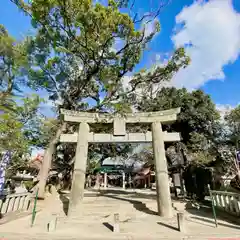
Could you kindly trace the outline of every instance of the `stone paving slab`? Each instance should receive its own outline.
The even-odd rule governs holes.
[[[39,213],[36,217],[36,222],[33,228],[30,227],[31,217],[26,217],[0,226],[0,238],[12,240],[19,239],[45,240],[46,239],[60,240],[95,239],[142,239],[146,240],[161,239],[191,239],[195,240],[206,239],[227,238],[232,240],[240,235],[240,226],[232,224],[226,221],[219,220],[219,227],[215,229],[213,220],[211,216],[204,217],[185,212],[187,233],[183,234],[176,230],[177,226],[176,210],[174,210],[174,217],[171,219],[162,218],[153,214],[157,210],[156,201],[147,199],[137,198],[133,200],[131,196],[127,196],[117,195],[115,199],[104,196],[98,198],[86,197],[81,212],[77,212],[79,217],[68,218],[64,217],[62,206],[59,196],[55,196],[53,199],[48,201],[48,206]],[[47,233],[47,225],[52,213],[59,212],[59,220],[57,224],[57,230],[52,233]],[[113,224],[113,214],[117,211],[120,215],[120,234],[114,233],[109,229],[109,225]]]
[[[238,240],[240,239],[240,235],[235,233],[229,234],[214,234],[196,235],[192,235],[174,234],[176,235],[164,234],[159,235],[151,234],[140,235],[134,234],[116,234],[114,233],[101,235],[99,234],[93,234],[89,235],[81,234],[76,235],[73,233],[69,234],[43,233],[33,234],[19,233],[15,234],[9,233],[0,233],[0,239],[13,240],[25,239],[28,240],[46,240],[50,239],[55,240],[79,240],[84,239],[88,240],[95,239],[123,240],[125,239],[134,240],[155,240],[160,239],[179,240],[177,239],[186,240],[186,239],[193,240],[221,240],[219,239],[226,240]]]
[[[165,219],[159,218],[157,222],[150,217],[143,221],[139,221],[120,223],[120,228],[121,234],[112,233],[103,223],[98,221],[85,222],[67,223],[65,227],[63,223],[54,233],[47,233],[47,225],[41,225],[30,228],[30,219],[25,218],[26,225],[21,224],[18,219],[18,221],[7,224],[4,228],[0,228],[1,236],[2,236],[8,239],[14,239],[15,235],[24,235],[24,240],[33,237],[39,236],[40,237],[35,239],[47,239],[48,237],[51,239],[69,239],[70,236],[79,239],[127,239],[172,239],[193,238],[204,239],[225,237],[232,238],[240,235],[240,227],[232,224],[221,225],[222,221],[219,222],[219,227],[215,228],[213,222],[204,222],[204,218],[202,221],[196,221],[189,216],[187,220],[187,233],[185,234],[176,231],[177,225],[176,219]],[[22,229],[16,228],[16,222]],[[106,223],[112,224],[112,220]],[[25,222],[22,218],[22,223]]]
[[[8,214],[1,219],[0,220],[0,225],[2,225],[15,220],[31,215],[32,212],[30,211],[16,211],[18,212],[13,212]]]

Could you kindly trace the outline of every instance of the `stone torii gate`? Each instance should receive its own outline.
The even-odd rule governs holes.
[[[170,133],[162,131],[162,124],[169,124],[175,122],[177,119],[177,115],[181,110],[178,108],[158,112],[138,113],[127,114],[123,116],[101,113],[96,113],[78,112],[61,109],[61,114],[64,115],[64,120],[68,122],[79,122],[79,129],[78,133],[70,134],[62,134],[60,137],[60,142],[77,142],[76,154],[70,199],[69,206],[69,212],[70,216],[73,212],[80,211],[84,194],[85,177],[88,153],[88,143],[141,143],[152,142],[153,146],[154,156],[157,197],[158,215],[166,217],[172,217],[172,209],[167,163],[165,153],[164,142],[171,142],[180,141],[180,133]],[[140,123],[151,124],[152,128],[152,132],[140,133],[126,133],[126,123]],[[100,123],[113,124],[113,134],[95,133],[89,131],[89,123]]]

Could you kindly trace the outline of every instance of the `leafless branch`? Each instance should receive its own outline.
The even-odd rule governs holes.
[[[141,17],[137,18],[137,17],[138,14],[136,12],[133,18],[135,20],[133,21],[135,25],[136,24],[143,23],[145,19],[149,19],[144,23],[146,24],[152,21],[158,17],[165,7],[166,7],[173,1],[171,0],[167,0],[167,2],[161,0],[158,7],[157,7],[156,11],[152,11],[149,13],[143,14]]]

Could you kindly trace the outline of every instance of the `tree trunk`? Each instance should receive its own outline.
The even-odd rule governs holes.
[[[98,173],[97,172],[96,179],[94,187],[95,189],[99,189],[100,187],[100,174]]]
[[[179,146],[179,145],[178,143],[175,147],[176,152],[179,154],[181,160],[182,161],[178,163],[180,168],[179,171],[179,176],[181,191],[181,195],[184,196],[185,196],[184,184],[183,177],[183,171],[182,166],[186,164],[187,162],[187,158],[183,149],[181,149],[183,148]]]
[[[177,190],[176,183],[174,175],[175,174],[171,174],[172,181],[173,185],[174,194],[177,199],[178,197]]]
[[[39,186],[38,198],[40,199],[44,199],[46,182],[47,182],[48,174],[51,167],[52,162],[52,158],[55,150],[55,146],[58,141],[61,134],[65,129],[66,127],[66,123],[63,123],[59,128],[56,133],[56,134],[52,140],[50,142],[47,149],[46,149],[42,163],[39,176],[39,181],[38,188]]]
[[[181,195],[185,197],[186,194],[185,193],[184,183],[183,176],[183,170],[181,166],[180,171],[179,175],[180,174],[179,176],[180,180],[181,194]]]

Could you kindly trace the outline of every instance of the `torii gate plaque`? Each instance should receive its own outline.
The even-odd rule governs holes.
[[[80,122],[78,133],[72,134],[62,134],[60,138],[60,142],[77,142],[76,154],[70,199],[69,210],[69,214],[76,211],[82,204],[84,193],[85,174],[86,170],[88,150],[88,143],[111,143],[152,142],[153,146],[154,156],[157,196],[158,213],[160,216],[171,217],[172,215],[172,208],[169,183],[167,163],[165,153],[164,142],[169,142],[180,141],[180,133],[168,133],[162,131],[162,124],[169,124],[177,120],[177,115],[181,110],[178,108],[158,112],[138,113],[127,114],[124,116],[114,115],[102,113],[96,113],[78,112],[61,109],[61,114],[64,114],[64,120],[70,122]],[[114,134],[97,134],[90,132],[88,123],[113,123],[114,130]],[[126,123],[148,123],[152,125],[152,132],[142,133],[126,133]]]

